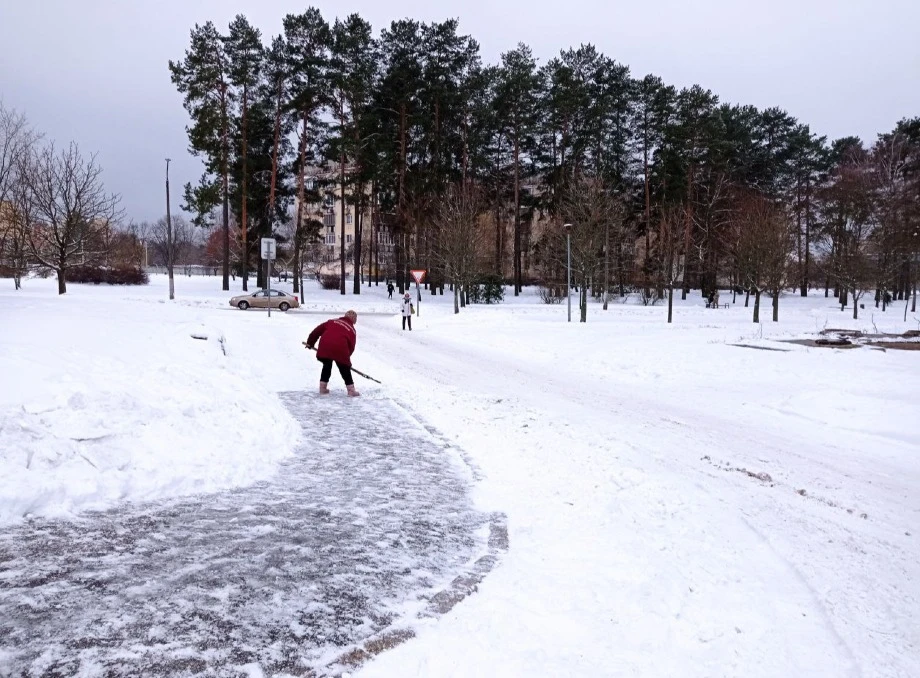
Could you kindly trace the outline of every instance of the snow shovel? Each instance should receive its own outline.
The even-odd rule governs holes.
[[[383,383],[372,377],[367,374],[360,371],[353,367],[351,367],[351,371],[367,379],[379,384]],[[309,348],[314,351],[317,350],[313,347],[307,346],[307,342],[301,342],[305,347]]]

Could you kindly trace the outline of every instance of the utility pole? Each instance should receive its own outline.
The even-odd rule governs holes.
[[[169,164],[172,159],[166,158],[166,207],[167,229],[167,266],[169,286],[169,299],[174,300],[174,287],[173,258],[174,254],[173,249],[173,239],[171,225],[170,196],[169,193]]]

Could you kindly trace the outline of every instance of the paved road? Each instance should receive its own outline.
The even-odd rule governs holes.
[[[389,400],[291,393],[281,397],[305,430],[307,441],[273,480],[226,493],[88,514],[72,521],[35,521],[0,533],[0,676],[157,676],[316,675],[365,640],[431,609],[434,595],[487,551],[488,516],[473,510],[468,494],[470,473],[446,447]]]

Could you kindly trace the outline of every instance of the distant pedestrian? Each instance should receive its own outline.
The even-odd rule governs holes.
[[[328,320],[316,327],[310,334],[306,342],[306,347],[312,350],[318,340],[317,358],[322,364],[319,388],[319,394],[324,395],[329,393],[328,384],[331,375],[333,361],[346,384],[348,396],[354,397],[361,395],[356,391],[351,371],[351,357],[356,347],[356,331],[354,326],[358,317],[355,311],[349,309],[342,318]]]
[[[407,323],[409,331],[412,331],[411,323],[411,319],[414,312],[414,306],[412,303],[410,293],[407,291],[404,295],[401,305],[402,321],[402,329],[406,330]]]
[[[388,299],[392,299],[394,290],[394,286],[393,283],[388,281],[387,286],[388,295]]]

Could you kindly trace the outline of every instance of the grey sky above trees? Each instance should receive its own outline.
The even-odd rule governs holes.
[[[200,177],[200,162],[187,154],[186,113],[168,74],[167,61],[183,57],[192,25],[212,20],[223,31],[236,13],[243,13],[269,38],[280,31],[283,15],[315,5],[328,20],[357,11],[374,26],[375,33],[395,19],[410,17],[425,21],[459,17],[461,31],[479,40],[483,60],[492,64],[520,41],[529,44],[541,65],[563,49],[589,43],[629,68],[633,78],[653,73],[677,88],[698,83],[727,102],[783,108],[818,134],[833,138],[854,134],[869,143],[903,117],[920,115],[920,42],[915,31],[920,22],[920,4],[915,0],[721,0],[630,2],[607,0],[568,0],[556,3],[515,0],[473,0],[432,2],[425,0],[353,0],[349,2],[270,0],[246,3],[223,0],[137,0],[41,0],[37,2],[5,2],[0,10],[0,96],[8,107],[19,109],[46,138],[65,144],[72,140],[88,151],[98,151],[107,190],[121,193],[127,218],[153,220],[164,214],[164,158],[171,157],[170,180],[177,186]]]

